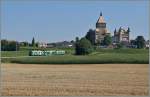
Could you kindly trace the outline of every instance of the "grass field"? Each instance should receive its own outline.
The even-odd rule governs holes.
[[[13,57],[24,56],[28,56],[29,52],[30,51],[1,51],[1,56],[4,57]]]
[[[46,65],[19,64],[14,64],[8,63],[10,64],[2,64],[2,95],[5,96],[59,96],[88,96],[95,96],[104,95],[111,96],[109,95],[122,96],[128,96],[132,95],[133,96],[137,95],[142,96],[148,96],[148,64],[94,64],[86,65],[88,64],[81,65],[77,64],[67,65]]]
[[[73,53],[73,49],[69,48],[65,49],[68,53],[64,55],[58,55],[60,56],[55,55],[46,57],[38,56],[40,57],[19,57],[22,56],[28,56],[28,51],[24,50],[25,51],[18,51],[18,53],[14,52],[10,51],[12,52],[6,51],[7,52],[2,52],[2,57],[13,57],[17,56],[17,58],[2,58],[2,62],[4,63],[9,62],[15,63],[32,64],[95,64],[112,63],[125,63],[144,64],[148,64],[149,62],[149,53],[148,49],[99,49],[95,50],[92,54],[84,56],[75,56]]]
[[[13,57],[24,56],[28,56],[29,55],[29,51],[32,50],[65,50],[67,55],[71,55],[74,54],[74,49],[72,48],[40,48],[26,47],[21,47],[19,51],[1,51],[1,56],[4,57]]]

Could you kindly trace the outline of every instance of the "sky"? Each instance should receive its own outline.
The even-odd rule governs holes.
[[[26,41],[31,42],[32,38],[34,37],[36,41],[43,42],[49,42],[68,41],[75,40],[75,37],[79,37],[79,38],[83,37],[90,28],[95,29],[95,25],[98,18],[100,14],[101,11],[107,24],[107,28],[111,33],[111,35],[113,35],[114,29],[119,29],[119,27],[124,27],[122,28],[127,29],[129,26],[131,31],[130,34],[130,39],[135,39],[138,35],[142,35],[146,39],[148,39],[149,33],[149,0],[121,0],[123,1],[115,0],[109,0],[105,1],[101,0],[97,1],[98,0],[90,1],[82,0],[72,1],[64,0],[60,1],[60,0],[56,1],[48,0],[20,0],[22,1],[16,0],[2,0],[1,3],[1,38],[4,39],[22,41]]]

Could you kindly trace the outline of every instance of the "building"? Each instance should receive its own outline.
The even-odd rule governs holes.
[[[86,35],[86,38],[91,41],[92,44],[102,44],[103,41],[105,36],[108,35],[110,35],[110,33],[106,27],[106,22],[105,22],[103,17],[101,12],[100,15],[96,23],[96,29],[92,30],[94,29],[89,29],[89,30]]]
[[[116,28],[114,32],[113,43],[122,43],[127,45],[127,43],[128,45],[130,41],[129,38],[130,29],[129,26],[127,30],[126,30],[120,27],[118,31],[117,32]]]
[[[55,47],[55,44],[53,43],[47,43],[47,48],[51,48]]]
[[[42,43],[38,43],[38,47],[42,48],[46,48],[47,47],[47,43],[41,42]]]
[[[59,42],[55,43],[55,46],[58,47],[73,47],[73,43],[72,43],[68,41],[61,41],[63,42]]]
[[[103,17],[102,14],[103,13],[100,13],[100,17],[98,19],[96,23],[95,37],[95,43],[102,43],[104,39],[105,36],[110,34],[107,29],[106,26],[106,22],[105,22]]]
[[[146,48],[149,48],[150,41],[148,39],[145,43]]]

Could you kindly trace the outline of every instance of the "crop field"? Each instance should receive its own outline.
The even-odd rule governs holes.
[[[1,65],[2,75],[2,95],[5,96],[59,96],[92,96],[113,95],[127,96],[132,95],[147,96],[148,94],[148,64],[81,64],[63,65],[59,64],[55,65],[52,64],[48,65],[43,64],[39,65],[33,64],[18,64],[6,63]]]

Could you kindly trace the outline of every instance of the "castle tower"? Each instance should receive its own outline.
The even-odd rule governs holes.
[[[108,35],[106,27],[106,21],[105,23],[104,19],[102,15],[102,12],[101,12],[99,17],[96,23],[95,37],[95,43],[102,43],[102,41],[103,41],[105,36],[106,36],[107,33]]]

